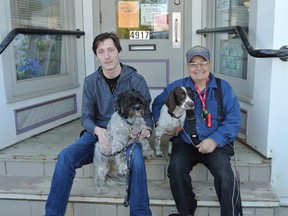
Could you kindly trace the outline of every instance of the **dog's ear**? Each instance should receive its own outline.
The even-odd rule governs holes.
[[[132,89],[131,93],[134,99],[135,97],[136,101],[134,102],[138,102],[140,105],[141,103],[146,110],[147,103],[146,99],[144,97],[140,92],[134,89]]]
[[[124,102],[125,98],[125,94],[126,94],[128,93],[124,92],[122,93],[119,95],[118,95],[115,105],[115,111],[117,111],[120,116],[123,116],[124,114],[124,108],[125,100]]]
[[[194,103],[195,100],[195,96],[193,91],[190,87],[186,87],[187,93],[189,97],[193,100]]]
[[[145,107],[146,109],[147,103],[147,102],[142,94],[138,91],[134,89],[131,91],[133,91],[135,95],[134,95],[139,101],[141,105],[142,103],[144,108]]]
[[[171,114],[173,112],[176,107],[176,103],[175,96],[176,98],[175,93],[175,89],[173,89],[168,95],[166,99],[165,103],[168,108],[168,110]]]

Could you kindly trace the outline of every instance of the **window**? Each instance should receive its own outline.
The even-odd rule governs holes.
[[[253,96],[253,91],[254,73],[251,69],[252,65],[247,63],[249,59],[248,53],[243,43],[237,34],[217,33],[208,39],[208,43],[212,45],[211,49],[214,53],[214,58],[213,62],[215,75],[229,82],[233,87],[240,101],[251,103]],[[217,0],[208,2],[209,8],[214,8],[214,12],[213,15],[209,14],[208,17],[209,22],[207,28],[219,28],[239,25],[248,31],[249,25],[250,0]]]
[[[62,36],[52,35],[26,35],[20,34],[15,37],[14,44],[15,63],[17,76],[17,80],[29,79],[63,73],[63,68],[61,71],[61,60]],[[10,1],[12,28],[40,28],[61,29],[63,25],[61,19],[61,6],[59,0],[53,1],[12,0]]]
[[[168,0],[156,0],[152,1],[148,0],[142,0],[126,1],[116,0],[117,5],[116,9],[117,21],[117,35],[122,39],[169,39],[169,25]]]
[[[46,76],[49,76],[57,74],[65,73],[61,67],[61,58],[62,40],[62,36],[52,35],[36,35],[31,36],[20,34],[15,37],[14,49],[15,59],[15,67],[17,76],[17,81],[25,79],[29,79]]]
[[[18,34],[14,39],[9,47],[10,52],[5,50],[3,59],[12,65],[4,65],[4,75],[5,77],[7,102],[11,102],[64,90],[77,87],[79,86],[77,73],[76,44],[76,36]],[[32,0],[10,0],[8,8],[10,8],[11,27],[7,30],[8,32],[15,28],[38,28],[65,30],[75,30],[75,14],[74,1],[66,0],[40,0],[36,1]]]
[[[219,73],[223,75],[229,76],[246,80],[247,78],[247,53],[241,40],[235,35],[230,35],[226,33],[224,34],[219,34],[215,35],[215,52],[219,54],[218,58],[215,62],[216,73]],[[244,27],[248,27],[249,17],[249,11],[248,13],[249,5],[249,1],[242,1],[216,0],[216,12],[215,27],[219,27],[234,26],[239,25]]]
[[[63,28],[61,16],[61,7],[60,0],[40,0],[36,1],[30,0],[10,0],[11,16],[12,28],[21,27],[25,27],[30,28],[35,27],[39,27],[55,29],[59,29]]]

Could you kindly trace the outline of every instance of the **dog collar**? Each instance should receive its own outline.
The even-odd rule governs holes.
[[[169,110],[167,111],[170,116],[177,119],[181,118],[181,116],[179,117],[175,116],[175,114],[171,112]]]
[[[121,117],[123,120],[124,121],[129,125],[133,125],[133,122],[129,122],[127,118]]]

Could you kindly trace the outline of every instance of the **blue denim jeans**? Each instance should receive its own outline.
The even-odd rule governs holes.
[[[46,216],[64,216],[72,187],[74,178],[76,173],[76,169],[93,162],[94,146],[97,141],[97,137],[87,131],[74,143],[61,151],[56,162],[55,168],[47,201],[45,206]],[[149,206],[149,201],[147,185],[147,181],[145,163],[142,153],[142,148],[141,144],[137,143],[134,148],[131,161],[130,176],[130,216],[152,216]],[[129,155],[131,145],[127,150],[125,155]]]

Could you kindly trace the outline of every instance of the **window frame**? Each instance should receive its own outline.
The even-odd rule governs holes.
[[[207,40],[208,48],[209,46],[213,59],[213,71],[216,76],[220,78],[225,80],[231,84],[239,100],[246,103],[251,104],[253,103],[253,95],[254,75],[254,71],[252,61],[255,61],[250,57],[248,53],[247,54],[247,60],[246,71],[247,75],[246,79],[239,78],[223,74],[221,74],[215,66],[215,62],[220,60],[220,54],[216,54],[216,46],[220,46],[217,44],[216,37],[217,34],[208,34],[207,36]],[[216,1],[209,1],[207,2],[208,6],[206,10],[207,18],[207,28],[214,28],[216,25],[215,21],[216,19]],[[213,11],[213,13],[208,13],[208,11]],[[230,2],[228,3],[231,4],[231,0],[226,0]],[[249,13],[249,15],[251,11],[250,9]],[[224,27],[226,26],[222,26],[220,27]]]
[[[6,99],[6,103],[9,103],[54,93],[78,87],[80,86],[78,76],[77,47],[76,42],[77,38],[74,36],[62,36],[62,49],[64,46],[67,50],[61,53],[61,64],[64,64],[65,72],[60,74],[35,78],[22,80],[17,80],[15,64],[13,41],[1,55],[3,63],[4,80]],[[76,28],[75,20],[76,14],[74,1],[65,0],[60,2],[62,7],[61,14],[62,15],[64,30],[75,30]],[[0,21],[1,26],[6,27],[1,31],[1,35],[5,37],[12,29],[10,6],[9,0],[5,0],[5,2],[0,10],[5,18]]]

